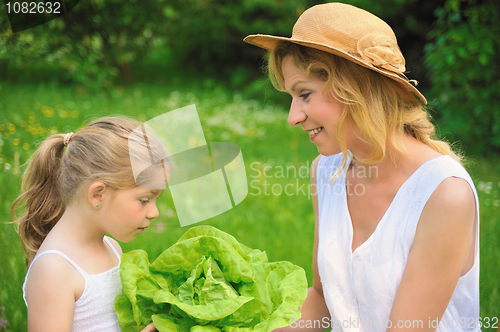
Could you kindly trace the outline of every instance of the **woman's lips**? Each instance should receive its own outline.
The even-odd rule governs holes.
[[[308,130],[310,140],[312,141],[313,140],[323,131],[324,127],[320,127],[312,130]]]

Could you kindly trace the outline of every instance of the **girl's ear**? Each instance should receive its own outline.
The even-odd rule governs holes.
[[[90,185],[88,190],[87,193],[87,199],[91,206],[95,209],[99,209],[103,200],[103,196],[107,190],[108,189],[104,183],[102,182],[95,182]]]

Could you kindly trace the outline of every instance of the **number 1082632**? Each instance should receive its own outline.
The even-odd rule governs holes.
[[[24,13],[22,14],[44,14],[42,13],[51,14],[60,14],[61,4],[60,2],[52,2],[48,1],[44,2],[43,1],[39,2],[6,2],[7,14],[13,13],[18,14]]]

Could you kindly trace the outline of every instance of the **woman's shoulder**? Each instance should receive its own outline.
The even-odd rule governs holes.
[[[404,153],[405,155],[405,163],[409,172],[412,173],[419,169],[426,169],[426,175],[433,174],[439,177],[446,176],[462,177],[470,180],[470,176],[456,156],[441,153],[429,146],[412,138],[406,144],[409,154]]]
[[[448,155],[442,155],[439,159],[440,164],[443,168],[444,169],[451,173],[464,176],[468,178],[470,178],[470,176],[468,172],[462,164],[462,163],[452,157]]]
[[[343,153],[337,154],[328,156],[320,155],[315,159],[312,165],[311,170],[314,174],[316,180],[320,183],[328,182],[334,176],[342,169],[343,162],[344,158]],[[346,166],[350,162],[350,158],[348,156]]]
[[[462,165],[462,164],[447,154],[434,159],[432,171],[439,173],[437,177],[438,184],[428,201],[432,203],[437,207],[452,210],[460,210],[467,207],[474,206],[474,202],[477,196],[473,181],[466,169]]]
[[[452,157],[448,155],[439,155],[441,156],[432,159],[422,165],[425,171],[420,175],[423,177],[422,181],[427,183],[428,181],[432,181],[434,179],[440,183],[446,179],[452,178],[466,180],[464,181],[448,181],[446,182],[459,183],[465,183],[467,182],[469,186],[474,187],[473,181],[470,175],[463,165]]]
[[[313,161],[317,163],[317,167],[338,167],[342,164],[343,158],[343,154],[342,152],[337,154],[327,156],[323,155],[320,155]]]

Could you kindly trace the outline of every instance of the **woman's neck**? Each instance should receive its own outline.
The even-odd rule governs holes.
[[[410,135],[404,135],[394,140],[398,144],[399,150],[394,144],[388,140],[386,146],[385,156],[380,161],[375,164],[367,164],[359,161],[369,156],[373,150],[369,148],[367,144],[361,145],[359,149],[355,150],[350,150],[353,156],[350,168],[354,173],[363,174],[364,179],[371,184],[384,183],[395,177],[400,176],[408,177],[424,162],[440,155],[439,153]]]

